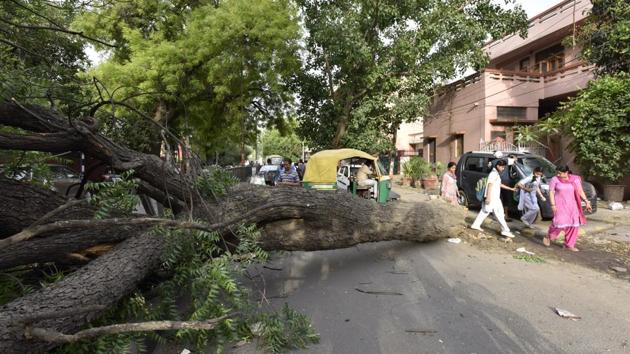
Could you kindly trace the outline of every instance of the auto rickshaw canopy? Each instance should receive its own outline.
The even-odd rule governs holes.
[[[374,161],[378,159],[360,150],[345,148],[347,149],[342,149],[324,150],[314,154],[309,159],[306,168],[303,180],[309,183],[336,183],[338,163],[342,160],[353,158],[359,158]],[[379,173],[375,162],[374,167],[375,173]]]

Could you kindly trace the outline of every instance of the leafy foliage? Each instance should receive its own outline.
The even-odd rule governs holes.
[[[407,162],[403,164],[403,174],[415,180],[417,180],[423,177],[428,176],[431,172],[431,164],[421,157],[417,156],[413,156]]]
[[[89,201],[98,208],[95,213],[95,219],[104,219],[111,216],[115,213],[117,215],[130,215],[133,211],[138,202],[138,198],[135,192],[138,185],[137,181],[133,179],[133,169],[125,172],[120,176],[120,179],[112,182],[101,182],[99,183],[91,182],[86,185],[86,189],[94,194]]]
[[[192,143],[211,155],[236,142],[241,147],[254,142],[258,125],[283,126],[286,111],[291,110],[292,94],[287,82],[299,68],[297,53],[299,34],[296,11],[289,1],[264,0],[260,1],[234,0],[207,2],[192,0],[175,1],[167,0],[152,1],[136,0],[121,2],[99,0],[74,24],[87,33],[117,43],[118,47],[111,52],[110,58],[91,73],[104,83],[113,99],[123,101],[151,114],[154,121],[171,128],[179,129],[182,135],[192,135]],[[135,113],[120,106],[115,114],[126,119],[119,124],[131,126],[136,122]]]
[[[45,0],[14,1],[0,1],[0,74],[0,102],[14,98],[21,102],[31,102],[43,104],[53,104],[69,111],[77,110],[82,96],[82,82],[75,74],[86,67],[86,58],[84,52],[85,41],[80,37],[63,32],[74,18],[79,1],[69,0],[57,5]]]
[[[302,158],[302,142],[292,131],[283,136],[277,129],[267,130],[263,133],[262,140],[262,148],[264,156],[279,155],[290,158],[294,162],[295,162]]]
[[[488,0],[469,2],[463,0],[443,1],[421,1],[415,0],[370,2],[354,0],[332,1],[299,0],[302,17],[307,32],[303,68],[297,82],[300,101],[299,118],[299,135],[310,138],[310,145],[316,149],[329,147],[354,146],[358,143],[378,145],[394,133],[401,122],[414,120],[422,114],[431,95],[432,86],[463,72],[470,66],[479,67],[487,61],[481,46],[490,38],[497,38],[526,28],[525,14],[518,6],[513,10],[507,10],[495,2]],[[352,133],[359,137],[346,137]]]
[[[549,118],[549,124],[553,124],[558,129],[567,133],[572,137],[571,148],[576,154],[576,161],[582,168],[583,172],[589,175],[602,177],[611,182],[617,182],[624,176],[630,174],[630,166],[627,162],[630,158],[630,74],[619,74],[614,76],[604,76],[590,82],[587,88],[583,90],[574,98],[563,104],[560,110]]]
[[[621,72],[630,73],[630,2],[623,0],[592,0],[593,6],[586,24],[580,30],[579,39],[583,48],[582,55],[590,62],[597,65],[597,70],[603,74],[612,74]]]
[[[535,255],[525,254],[517,254],[519,255],[514,255],[513,258],[516,259],[522,260],[529,263],[545,263],[545,261],[544,257],[539,256]]]
[[[225,196],[229,187],[238,184],[239,180],[231,173],[219,167],[211,166],[203,171],[197,182],[197,188],[203,197],[209,199],[215,199],[219,197]]]

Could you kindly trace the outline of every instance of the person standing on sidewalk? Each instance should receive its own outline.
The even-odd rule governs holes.
[[[521,220],[526,226],[532,228],[539,211],[538,200],[538,196],[542,201],[546,201],[540,189],[542,179],[543,171],[541,167],[535,167],[532,175],[521,180],[516,184],[520,190],[518,209],[522,211],[523,213]]]
[[[490,213],[493,213],[495,217],[501,226],[501,235],[506,237],[513,238],[514,236],[511,232],[505,220],[503,205],[500,198],[501,192],[501,179],[500,175],[505,169],[507,164],[505,160],[499,160],[489,175],[486,184],[484,200],[480,211],[474,222],[471,226],[471,228],[482,232],[481,224]]]
[[[564,247],[575,252],[580,251],[575,247],[579,232],[579,226],[586,224],[586,219],[581,207],[581,200],[586,201],[586,209],[591,213],[592,207],[582,188],[581,177],[572,174],[568,166],[563,166],[556,169],[556,176],[552,178],[549,184],[549,196],[552,209],[554,216],[547,235],[543,240],[544,246],[550,246],[550,242],[559,236],[561,232],[564,232]]]
[[[455,174],[456,168],[455,162],[449,162],[447,166],[447,170],[442,177],[441,188],[440,194],[443,198],[449,202],[454,205],[459,205],[458,200],[459,194],[457,186],[457,178]]]

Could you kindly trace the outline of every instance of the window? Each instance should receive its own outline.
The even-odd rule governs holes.
[[[497,106],[497,121],[511,121],[526,120],[527,116],[527,107],[517,107]]]
[[[529,57],[526,58],[520,61],[519,70],[522,72],[526,72],[530,71],[530,61]]]
[[[431,163],[435,163],[436,161],[436,138],[427,138],[427,145],[429,161]]]
[[[466,161],[465,166],[465,170],[468,171],[480,172],[484,172],[485,161],[485,157],[468,157]]]
[[[464,143],[464,135],[462,134],[458,134],[454,136],[453,145],[453,150],[454,154],[453,158],[456,159],[460,156],[463,155],[464,149],[463,145]]]
[[[535,67],[536,71],[543,73],[549,72],[561,69],[564,65],[564,47],[559,44],[552,47],[546,49],[540,52],[535,54]]]
[[[507,139],[507,135],[505,131],[491,131],[491,141],[494,142],[505,142]]]

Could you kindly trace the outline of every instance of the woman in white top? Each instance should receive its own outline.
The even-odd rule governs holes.
[[[471,226],[472,229],[483,231],[481,228],[481,224],[490,213],[493,213],[495,217],[501,226],[501,235],[506,237],[513,238],[514,236],[511,232],[505,220],[503,205],[500,198],[501,190],[501,179],[500,174],[506,167],[507,162],[503,160],[499,160],[494,168],[489,175],[487,181],[484,200],[480,211],[474,222]]]

